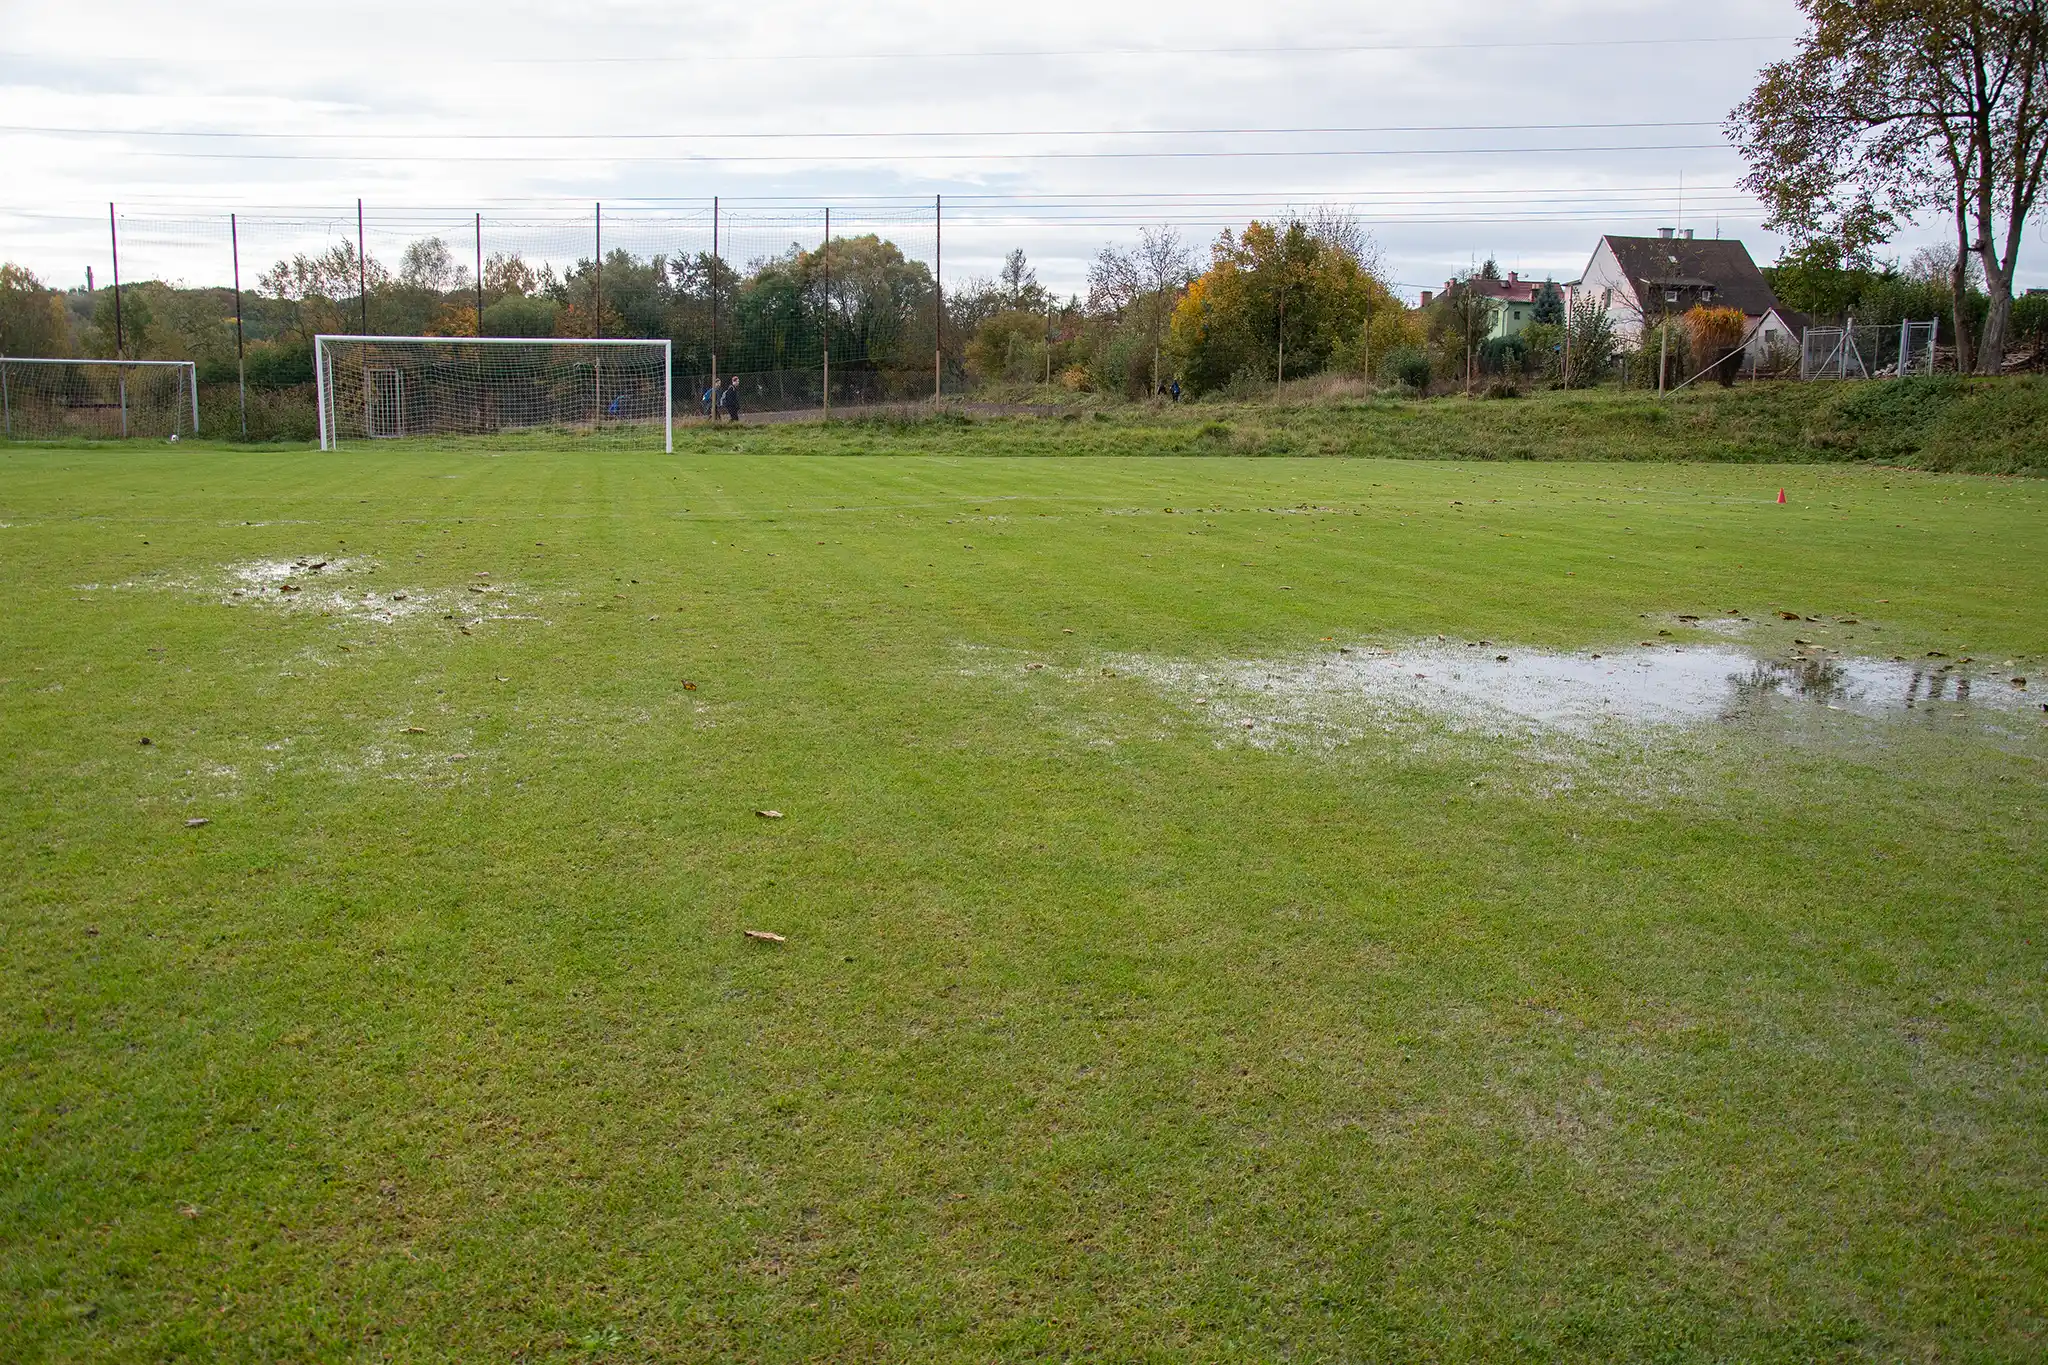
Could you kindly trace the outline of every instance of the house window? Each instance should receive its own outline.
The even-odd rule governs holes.
[[[1516,309],[1513,313],[1514,320],[1522,320],[1522,312]]]
[[[1613,292],[1611,287],[1602,289],[1602,302],[1603,306],[1611,306]]]

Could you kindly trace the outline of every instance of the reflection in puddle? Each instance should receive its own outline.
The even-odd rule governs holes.
[[[1605,654],[1551,654],[1507,647],[1428,643],[1393,649],[1362,648],[1289,661],[1225,661],[1208,665],[1138,656],[1119,659],[1114,667],[1204,703],[1204,713],[1232,726],[1330,722],[1359,719],[1360,708],[1386,718],[1405,714],[1450,722],[1459,728],[1520,728],[1584,733],[1611,726],[1669,726],[1735,719],[1795,704],[1872,716],[1904,716],[1916,710],[2021,713],[2040,710],[2040,701],[2004,677],[1972,677],[1964,668],[1828,656],[1769,661],[1730,647],[1640,648]]]

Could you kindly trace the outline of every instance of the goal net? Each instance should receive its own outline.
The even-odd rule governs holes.
[[[670,343],[664,339],[492,339],[321,335],[315,339],[315,371],[321,449],[376,440],[527,434],[585,445],[672,450]]]
[[[195,362],[186,361],[133,361],[0,357],[0,434],[13,439],[165,437],[197,435],[199,418]]]

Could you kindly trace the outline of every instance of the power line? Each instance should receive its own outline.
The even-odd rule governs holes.
[[[719,52],[714,59],[717,65],[805,62],[991,61],[1090,58],[1157,58],[1195,56],[1319,56],[1354,53],[1569,49],[1760,44],[1797,41],[1797,34],[1752,34],[1628,38],[1438,42],[1368,41],[1281,45],[1226,45],[1195,47],[1154,47],[848,52]],[[703,64],[707,59],[701,51],[676,54],[534,56],[486,56],[479,63],[526,66]],[[158,57],[123,54],[93,54],[90,60],[97,63],[180,65]],[[15,50],[0,52],[0,59],[19,63],[56,59],[76,61],[72,55]]]
[[[1100,48],[872,52],[866,53],[803,53],[734,55],[719,54],[718,61],[783,62],[817,62],[1052,59],[1103,57],[1128,58],[1199,56],[1276,56],[1392,52],[1611,48],[1615,47],[1717,45],[1795,41],[1798,35],[1720,35],[1695,37],[1549,40],[1505,40],[1429,43],[1380,42],[1190,47]],[[704,62],[702,54],[676,55],[626,55],[490,58],[497,63],[520,65],[649,65]]]
[[[0,125],[0,133],[70,136],[98,136],[315,141],[670,141],[950,139],[1044,137],[1127,137],[1333,135],[1491,131],[1548,131],[1695,128],[1719,128],[1719,121],[1695,120],[1613,122],[1273,127],[1207,127],[1172,129],[1035,129],[967,131],[828,131],[547,133],[457,132],[305,132],[107,128],[54,125]]]
[[[1202,150],[1198,151],[901,153],[863,152],[843,159],[855,162],[946,162],[1253,159],[1428,156],[1517,155],[1728,150],[1725,142],[1698,144],[1649,144],[1436,148]],[[344,153],[215,152],[122,148],[130,156],[188,160],[315,162],[366,164],[592,164],[627,165],[816,163],[834,158],[796,155],[724,155],[692,153],[650,157],[606,155],[592,156],[369,155]]]

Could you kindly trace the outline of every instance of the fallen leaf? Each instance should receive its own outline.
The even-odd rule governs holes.
[[[1802,619],[1798,613],[1794,612],[1780,611],[1777,613],[1781,620],[1796,621]]]
[[[683,689],[687,691],[693,691],[698,690],[698,686],[695,682],[686,680],[682,684]]]
[[[199,1216],[199,1209],[194,1205],[188,1203],[179,1205],[179,1210],[180,1214],[188,1219],[194,1219]]]
[[[210,824],[210,819],[205,817],[196,817],[187,819],[184,823],[186,828],[193,828],[202,827]]]
[[[1026,671],[1035,671],[1044,669],[1047,665],[1037,662],[1026,664],[1025,667]]]
[[[785,818],[781,811],[770,809],[760,809],[755,811],[756,815],[762,818],[777,820]]]
[[[467,585],[467,590],[476,593],[484,593],[488,592],[488,587],[484,585],[471,584]]]
[[[2011,685],[2015,687],[2024,689],[2027,685],[2028,679],[2023,676],[2016,676],[2011,679]]]
[[[742,933],[751,940],[780,944],[787,942],[786,936],[765,930],[745,929]]]
[[[403,733],[412,734],[423,734],[428,732],[423,727],[413,726],[408,726],[404,728]]]
[[[297,585],[287,583],[280,586],[279,593],[294,593],[301,590]]]
[[[1686,622],[1692,622],[1700,619],[1697,615],[1685,614],[1681,614],[1676,617],[1677,621]]]
[[[1497,662],[1505,662],[1509,661],[1509,656],[1503,654],[1494,656]]]

